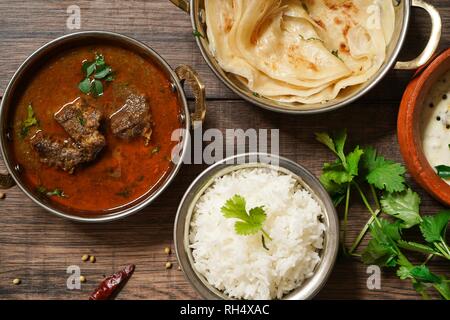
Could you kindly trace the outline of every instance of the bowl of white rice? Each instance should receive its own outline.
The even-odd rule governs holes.
[[[253,153],[230,157],[215,164],[200,174],[187,190],[179,206],[174,227],[174,238],[177,257],[185,276],[204,299],[231,299],[254,300],[285,299],[301,300],[313,298],[321,289],[330,275],[338,252],[339,236],[339,227],[337,215],[331,199],[316,177],[299,164],[282,157],[258,153]]]

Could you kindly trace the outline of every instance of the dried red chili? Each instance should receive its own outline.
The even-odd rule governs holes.
[[[135,264],[131,264],[114,274],[108,277],[103,280],[95,291],[90,295],[89,300],[106,300],[112,297],[113,294],[117,292],[121,287],[131,276],[135,268]]]

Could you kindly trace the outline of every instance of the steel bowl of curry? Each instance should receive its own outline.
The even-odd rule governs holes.
[[[153,50],[139,41],[117,33],[94,31],[69,34],[52,41],[35,51],[19,68],[12,78],[3,96],[0,112],[1,134],[0,138],[2,155],[9,173],[0,175],[1,188],[9,188],[17,184],[28,197],[47,210],[59,216],[82,222],[104,222],[122,218],[140,210],[160,195],[175,177],[183,161],[189,138],[188,132],[195,121],[203,121],[205,114],[205,95],[204,86],[190,67],[183,65],[174,70]],[[195,98],[195,109],[191,114],[183,87],[185,81],[191,85]]]

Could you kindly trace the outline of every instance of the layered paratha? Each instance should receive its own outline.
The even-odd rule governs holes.
[[[252,91],[267,98],[280,101],[309,104],[325,102],[336,98],[343,89],[366,82],[379,70],[386,58],[386,48],[392,37],[395,20],[393,0],[205,0],[207,31],[210,49],[223,70],[233,75]]]

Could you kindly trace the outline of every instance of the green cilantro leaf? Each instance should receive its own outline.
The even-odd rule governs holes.
[[[198,38],[205,38],[205,36],[197,30],[193,30],[193,35]]]
[[[95,56],[95,64],[97,67],[101,67],[105,65],[105,60],[103,55],[101,54],[96,53]]]
[[[48,189],[43,186],[38,186],[37,188],[37,192],[39,192],[39,193],[49,197],[54,196],[63,197],[67,197],[67,196],[61,189],[57,188],[51,191],[47,190]]]
[[[337,160],[333,163],[325,163],[323,169],[323,173],[321,179],[333,182],[339,185],[347,183],[352,181],[353,177],[344,167],[340,161],[341,160]]]
[[[23,121],[21,130],[20,135],[23,138],[27,136],[29,132],[29,129],[34,126],[37,126],[39,123],[36,117],[31,103],[27,106],[27,118]]]
[[[446,229],[450,219],[450,210],[446,210],[448,211],[443,211],[433,216],[424,216],[422,221],[420,225],[420,229],[425,240],[430,243],[440,241],[445,238]]]
[[[345,195],[348,183],[352,181],[353,177],[347,171],[343,166],[340,160],[338,159],[333,163],[325,163],[323,169],[320,179],[321,183],[330,195],[333,200],[333,202],[336,206],[345,199]]]
[[[91,85],[92,87],[91,80],[88,78],[86,78],[80,82],[78,86],[81,92],[85,94],[88,94],[91,90]]]
[[[262,225],[266,219],[266,214],[263,207],[262,206],[260,207],[255,207],[251,209],[250,208],[249,215],[253,223],[263,226]]]
[[[82,70],[86,77],[78,84],[78,87],[82,93],[87,94],[91,94],[95,97],[99,97],[103,95],[104,90],[102,80],[109,82],[114,80],[113,69],[105,63],[104,55],[96,53],[94,61],[87,61],[87,60],[82,63]]]
[[[333,151],[336,155],[337,153],[333,139],[332,139],[328,133],[322,132],[318,132],[320,133],[315,133],[316,139],[316,140],[320,142],[326,146],[332,151]]]
[[[383,157],[377,157],[377,153],[376,149],[370,146],[364,148],[364,154],[361,160],[361,165],[362,163],[363,168],[370,172],[376,169],[380,164],[380,159]]]
[[[96,68],[96,66],[95,62],[89,61],[84,61],[82,64],[82,69],[83,73],[85,73],[87,78],[88,77],[91,76],[94,72]]]
[[[345,145],[347,138],[347,134],[345,130],[337,133],[332,137],[328,133],[322,132],[316,133],[316,140],[320,142],[326,146],[338,156],[342,163],[345,168],[347,167],[347,162],[344,151]]]
[[[323,170],[320,180],[323,185],[330,195],[336,207],[338,205],[346,198],[346,191],[349,185],[358,174],[359,170],[359,163],[364,151],[357,146],[354,150],[347,155],[345,153],[345,145],[347,138],[346,130],[339,132],[332,137],[327,133],[321,132],[315,134],[317,140],[329,148],[329,149],[339,158],[332,163],[324,163]]]
[[[437,169],[437,173],[441,178],[446,179],[450,178],[450,166],[442,165],[440,165],[435,167],[436,171]]]
[[[261,224],[250,222],[252,221],[246,222],[248,221],[238,221],[236,222],[235,223],[235,230],[237,234],[242,235],[252,235],[258,233],[261,229]]]
[[[382,266],[388,266],[392,267],[396,265],[397,253],[393,247],[384,243],[379,243],[378,241],[371,239],[363,252],[361,257],[363,262],[370,265],[374,264]]]
[[[388,160],[381,156],[378,156],[376,150],[372,147],[368,147],[364,149],[364,154],[362,158],[362,166],[367,170],[366,178],[367,182],[381,190],[385,190],[389,192],[400,192],[405,190],[405,180],[404,176],[406,169],[401,164]]]
[[[371,231],[372,237],[373,237],[379,241],[392,243],[393,240],[395,242],[401,239],[401,231],[397,222],[393,223],[390,222],[384,219],[378,219],[381,225],[381,227],[375,222],[372,223],[372,227]]]
[[[239,195],[234,195],[231,199],[227,200],[225,204],[221,209],[221,211],[225,218],[234,218],[242,220],[244,220],[248,219],[248,215],[246,211],[246,203],[245,198]]]
[[[402,228],[409,228],[420,223],[422,220],[419,213],[420,198],[418,194],[414,192],[410,189],[406,189],[408,190],[398,193],[389,193],[385,194],[381,201],[382,208],[385,213],[395,217],[402,220]]]
[[[385,160],[383,156],[378,156],[376,150],[372,147],[365,147],[361,162],[362,166],[367,172],[366,178],[368,182],[372,184],[376,187],[381,190],[385,189],[390,192],[401,191],[405,189],[404,181],[405,181],[403,176],[406,171],[404,167],[389,160]]]
[[[235,232],[239,235],[252,235],[257,233],[261,231],[264,236],[271,240],[270,236],[265,232],[263,228],[263,224],[267,216],[265,212],[263,207],[255,207],[251,209],[247,213],[246,207],[246,203],[245,198],[239,195],[234,195],[233,197],[226,201],[225,205],[221,208],[222,215],[226,218],[233,218],[239,220],[235,222],[234,229],[235,227]],[[263,247],[267,248],[264,241],[263,239]]]
[[[422,282],[429,283],[440,283],[441,279],[436,275],[429,270],[429,268],[424,265],[419,265],[421,266],[416,266],[410,270],[410,274],[416,279]]]
[[[404,266],[400,266],[396,273],[397,276],[402,280],[409,279],[407,278],[412,278],[410,271],[410,268]]]
[[[405,188],[405,180],[403,176],[405,172],[405,170],[403,166],[397,163],[393,163],[385,162],[384,164],[368,174],[366,178],[369,183],[373,185],[377,188],[381,190],[385,189],[389,192],[402,192]]]
[[[225,218],[234,218],[240,220],[235,223],[235,230],[237,234],[244,235],[248,235],[255,234],[262,229],[262,225],[266,218],[266,213],[262,207],[258,207],[252,208],[247,214],[246,207],[246,202],[244,197],[238,195],[235,195],[225,203],[221,210]]]
[[[66,196],[62,190],[57,188],[52,191],[47,192],[46,194],[47,196],[51,196],[66,197]]]
[[[388,266],[392,267],[397,265],[398,250],[395,243],[401,238],[399,226],[395,223],[389,223],[387,220],[379,219],[380,226],[378,223],[374,222],[370,225],[370,232],[372,237],[362,254],[362,259],[365,264],[376,264],[382,266]]]
[[[110,73],[105,79],[106,82],[112,82],[115,78],[115,77],[114,73]]]
[[[356,146],[356,148],[352,152],[347,155],[347,169],[350,175],[354,177],[358,175],[359,162],[364,152],[363,150],[358,147],[360,146]]]
[[[111,67],[105,67],[101,70],[97,70],[97,71],[94,76],[95,79],[102,79],[109,75],[112,71]]]
[[[94,80],[93,83],[93,85],[91,89],[91,93],[92,93],[94,97],[98,97],[102,95],[103,95],[103,85],[101,81],[99,80]]]

